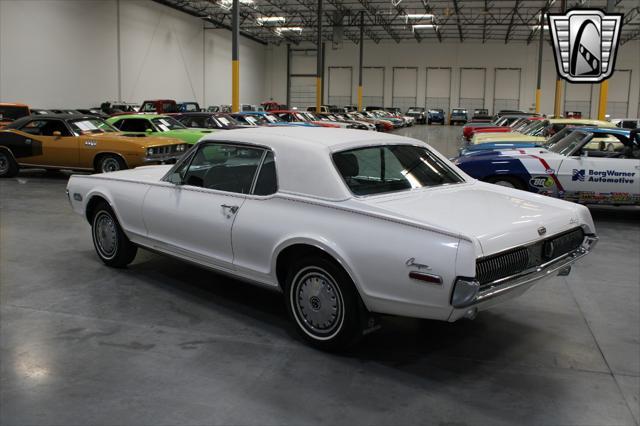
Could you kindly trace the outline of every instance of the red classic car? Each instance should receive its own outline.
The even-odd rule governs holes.
[[[485,133],[489,132],[494,133],[507,132],[511,132],[529,124],[530,122],[542,119],[542,117],[534,116],[511,116],[502,116],[494,125],[479,125],[471,123],[463,128],[463,136],[465,140],[470,141],[475,133]]]
[[[325,121],[319,119],[315,120],[310,119],[310,113],[305,112],[297,110],[278,110],[274,111],[269,111],[273,114],[285,121],[290,122],[306,122],[314,124],[321,127],[326,127],[337,128],[342,127],[337,124],[335,124]]]

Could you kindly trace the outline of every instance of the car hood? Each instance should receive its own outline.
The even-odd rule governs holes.
[[[583,206],[527,192],[475,181],[474,182],[443,187],[415,190],[408,193],[364,199],[359,201],[380,213],[401,218],[469,239],[475,243],[480,255],[487,256],[517,246],[529,243],[576,227],[584,222],[593,230],[593,224],[587,211],[585,215]],[[547,230],[542,236],[538,233],[543,227]]]

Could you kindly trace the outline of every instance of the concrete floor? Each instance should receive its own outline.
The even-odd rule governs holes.
[[[64,194],[67,175],[24,171],[18,179],[0,180],[0,424],[4,425],[349,424],[387,424],[498,425],[502,424],[637,425],[640,417],[640,208],[592,208],[601,239],[598,249],[567,276],[536,287],[520,298],[480,314],[475,320],[455,324],[385,317],[382,330],[367,337],[362,345],[349,354],[332,355],[314,350],[300,342],[289,323],[280,296],[143,250],[128,270],[107,269],[95,255],[86,220],[72,214]],[[401,132],[426,140],[448,156],[455,155],[460,128],[418,126]]]

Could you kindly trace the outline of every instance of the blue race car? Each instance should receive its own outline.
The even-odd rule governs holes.
[[[621,129],[588,127],[590,128],[573,128],[564,137],[541,146],[495,151],[480,151],[457,158],[454,163],[466,173],[479,180],[586,204],[623,204],[640,205],[640,128],[632,131]]]
[[[319,127],[311,122],[288,122],[267,111],[245,111],[232,114],[232,117],[244,124],[254,126],[286,126]]]
[[[514,141],[503,140],[495,142],[490,142],[478,144],[473,144],[467,145],[459,150],[459,156],[464,156],[478,153],[484,151],[495,151],[528,148],[549,146],[565,137],[575,129],[574,127],[567,126],[555,134],[550,138],[544,142],[530,141],[526,141],[512,140]]]

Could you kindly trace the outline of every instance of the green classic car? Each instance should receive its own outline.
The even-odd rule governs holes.
[[[120,115],[109,118],[107,122],[123,132],[128,133],[141,133],[159,135],[166,137],[170,137],[179,139],[189,144],[194,144],[207,134],[214,132],[213,130],[188,128],[170,116],[165,115],[147,114],[132,114],[128,115]]]

